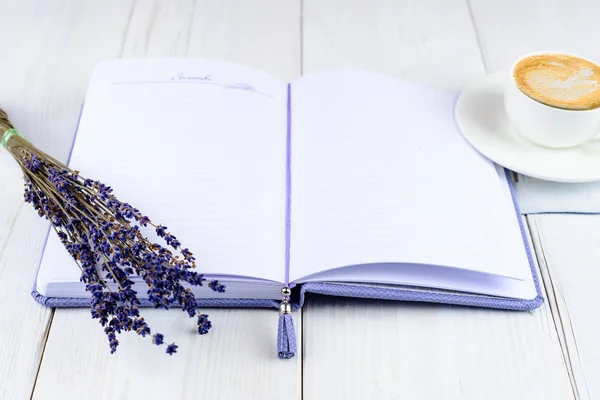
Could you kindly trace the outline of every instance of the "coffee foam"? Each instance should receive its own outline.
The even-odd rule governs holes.
[[[524,58],[517,63],[513,71],[515,82],[521,91],[538,102],[554,107],[575,110],[587,110],[600,107],[600,66],[586,60],[573,56],[558,54],[541,54]]]

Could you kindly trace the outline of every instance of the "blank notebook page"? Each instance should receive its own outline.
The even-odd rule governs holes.
[[[127,60],[101,64],[96,70],[91,83],[69,166],[81,171],[82,176],[99,180],[111,186],[117,198],[138,208],[156,224],[162,223],[195,255],[198,271],[207,274],[243,276],[282,282],[284,278],[285,242],[286,134],[287,85],[263,73],[246,68],[211,62],[170,60],[141,61]],[[71,269],[78,276],[79,270],[63,249],[51,248],[62,245],[56,240],[49,240],[41,267],[47,277],[52,277],[52,266],[69,260]]]
[[[302,77],[292,85],[292,164],[291,281],[337,267],[378,263],[407,263],[457,268],[475,272],[500,275],[523,280],[531,273],[513,206],[505,194],[493,164],[481,156],[465,142],[456,128],[453,115],[455,95],[430,90],[377,74],[350,70],[334,70]]]

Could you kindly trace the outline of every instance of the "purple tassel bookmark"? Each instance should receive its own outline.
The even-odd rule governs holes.
[[[283,299],[280,306],[280,311],[278,327],[277,347],[278,351],[278,357],[282,359],[288,359],[294,357],[296,352],[296,340],[295,333],[289,300],[292,291],[286,287],[282,289]]]
[[[288,359],[294,357],[296,352],[296,340],[290,304],[291,289],[288,287],[289,283],[290,251],[290,226],[291,204],[291,105],[291,85],[288,83],[287,92],[287,141],[286,194],[286,223],[285,227],[286,237],[286,249],[285,278],[286,286],[282,288],[281,293],[283,298],[280,307],[280,312],[278,326],[277,346],[278,352],[278,357],[282,359]]]

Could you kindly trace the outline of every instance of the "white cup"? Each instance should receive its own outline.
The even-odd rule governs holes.
[[[600,133],[600,108],[588,110],[573,110],[554,107],[540,103],[528,96],[519,89],[514,79],[514,68],[520,60],[537,54],[566,54],[557,52],[538,52],[523,56],[513,64],[504,97],[505,110],[513,127],[520,135],[541,146],[553,148],[565,148],[574,147],[587,142]],[[575,57],[584,58],[579,56]]]

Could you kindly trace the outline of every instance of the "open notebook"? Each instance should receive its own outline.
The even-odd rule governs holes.
[[[135,206],[154,221],[165,224],[195,255],[199,271],[226,284],[225,295],[201,288],[196,292],[206,305],[277,307],[283,286],[293,287],[294,308],[301,306],[305,292],[349,296],[424,301],[523,310],[539,307],[542,298],[528,241],[507,174],[471,148],[461,136],[454,121],[455,94],[437,91],[371,72],[349,69],[335,69],[304,76],[288,84],[260,71],[236,65],[204,60],[175,59],[167,60],[119,60],[100,63],[93,73],[69,162],[85,175],[109,184],[118,198]],[[79,281],[79,271],[53,232],[49,234],[41,262],[34,292],[35,299],[50,306],[86,306],[89,295]]]

